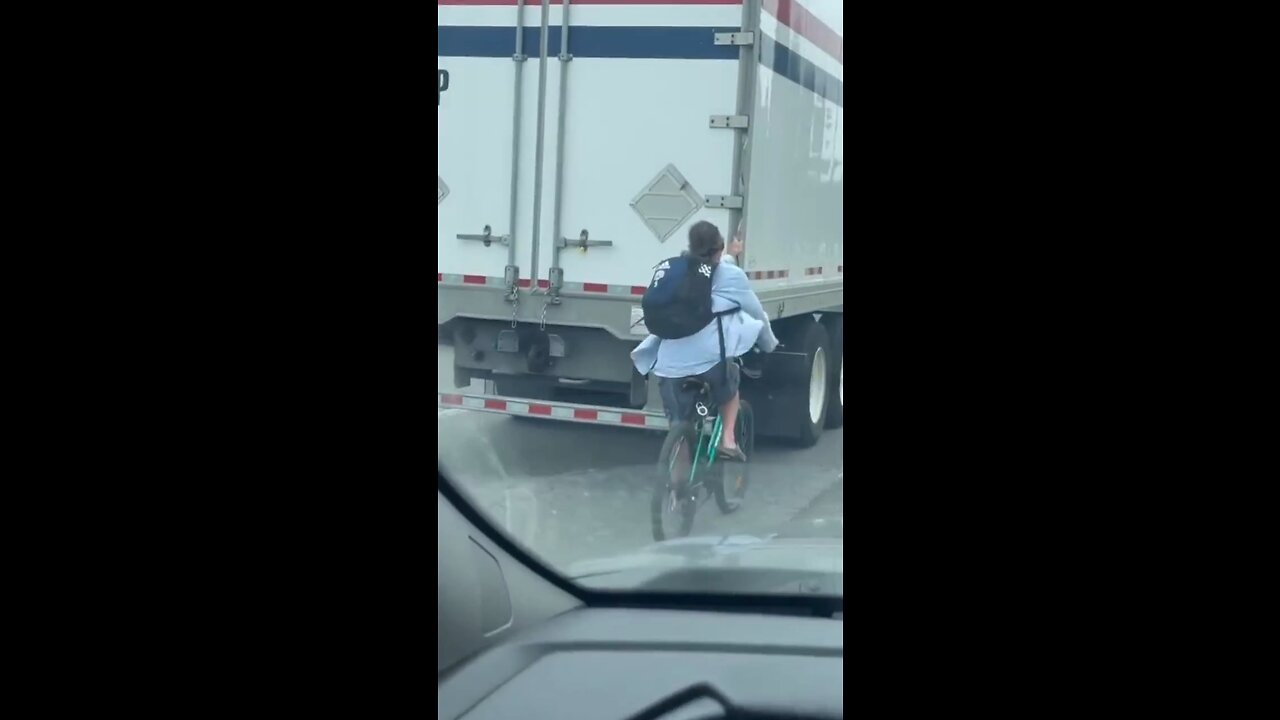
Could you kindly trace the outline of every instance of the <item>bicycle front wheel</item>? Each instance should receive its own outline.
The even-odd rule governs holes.
[[[661,450],[656,470],[651,503],[652,534],[656,542],[670,538],[687,536],[691,530],[697,503],[690,485],[697,444],[696,430],[691,423],[681,422],[672,424]]]

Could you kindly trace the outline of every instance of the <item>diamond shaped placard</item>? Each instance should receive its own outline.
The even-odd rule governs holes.
[[[669,164],[651,181],[647,184],[630,204],[659,242],[664,242],[686,221],[704,205],[704,200],[673,165]]]

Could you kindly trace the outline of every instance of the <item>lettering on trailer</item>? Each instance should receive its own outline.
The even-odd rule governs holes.
[[[448,70],[438,69],[438,107],[440,104],[442,93],[449,89],[450,75]]]

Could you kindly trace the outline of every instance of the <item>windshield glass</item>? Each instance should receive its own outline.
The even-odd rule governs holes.
[[[839,595],[843,594],[843,273],[843,9],[835,0],[758,0],[668,4],[441,1],[438,5],[438,458],[441,470],[478,510],[542,561],[583,586],[614,589]]]

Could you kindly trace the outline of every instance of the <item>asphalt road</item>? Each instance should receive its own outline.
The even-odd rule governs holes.
[[[626,553],[652,543],[649,507],[655,465],[662,439],[660,433],[510,417],[457,409],[439,410],[438,456],[446,475],[464,489],[496,522],[553,565]],[[698,509],[692,534],[764,533],[797,517],[812,517],[815,512],[843,514],[843,429],[829,430],[814,448],[798,449],[762,440],[750,461],[750,486],[741,510],[723,516],[712,501]],[[452,391],[451,353],[446,347],[439,352],[439,388]]]

